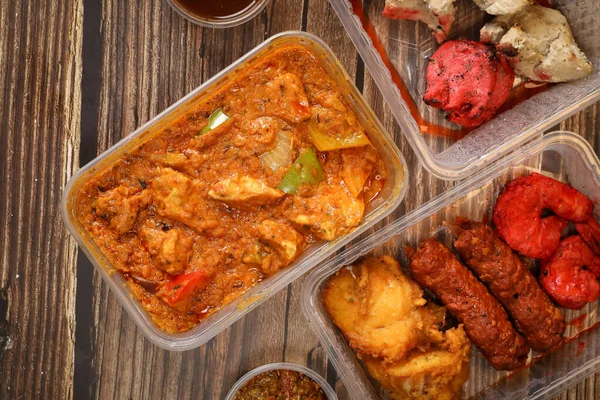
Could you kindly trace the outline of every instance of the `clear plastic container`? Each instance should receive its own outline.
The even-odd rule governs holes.
[[[238,380],[230,390],[224,400],[233,400],[237,391],[251,379],[262,373],[274,370],[289,370],[299,372],[311,378],[320,385],[329,400],[338,400],[335,392],[323,377],[314,371],[308,368],[298,364],[289,363],[285,363],[277,363],[267,364],[254,369],[247,373]]]
[[[551,0],[552,4],[564,14],[570,22],[576,40],[594,66],[594,73],[586,79],[568,83],[557,84],[506,111],[459,140],[422,133],[428,128],[418,121],[419,116],[426,121],[452,129],[458,128],[444,120],[444,112],[427,106],[422,99],[426,86],[425,75],[428,59],[438,46],[426,24],[410,21],[391,20],[381,15],[385,4],[384,0],[369,1],[357,0],[330,0],[331,4],[357,48],[367,67],[405,135],[426,169],[439,178],[453,180],[463,179],[529,141],[569,116],[600,98],[600,3],[596,0]],[[458,12],[452,33],[452,37],[466,37],[478,40],[479,30],[489,17],[471,1],[457,1]],[[400,78],[407,89],[406,97],[413,99],[416,118],[411,113],[411,108],[392,79],[392,74]],[[378,52],[378,48],[384,51],[390,63],[389,69]]]
[[[306,280],[302,292],[302,305],[303,311],[347,389],[354,399],[388,399],[377,383],[369,377],[363,365],[338,329],[334,326],[321,302],[321,292],[326,280],[340,268],[350,264],[365,256],[391,255],[398,258],[404,268],[408,264],[402,247],[407,245],[414,248],[424,239],[434,235],[448,246],[452,245],[452,234],[445,224],[459,215],[480,221],[491,216],[495,197],[507,182],[530,171],[537,171],[568,183],[591,198],[595,204],[600,204],[600,164],[590,145],[578,135],[565,132],[556,132],[522,148],[437,197],[313,270]],[[474,347],[471,357],[469,379],[464,387],[463,397],[471,399],[533,399],[548,398],[560,393],[600,368],[600,324],[600,302],[589,304],[581,311],[564,310],[568,324],[566,337],[570,338],[581,332],[581,336],[570,341],[555,351],[535,361],[530,367],[511,373],[494,370]],[[600,209],[598,205],[595,210],[598,217]]]
[[[269,0],[257,0],[252,4],[242,11],[227,17],[219,18],[203,18],[192,14],[178,4],[177,0],[167,0],[170,6],[180,15],[191,22],[199,25],[211,28],[227,28],[240,25],[250,20],[258,15],[266,6]]]
[[[92,263],[138,326],[151,341],[165,349],[182,351],[200,346],[284,287],[368,229],[395,209],[400,203],[406,191],[406,162],[394,142],[370,109],[330,49],[318,38],[310,34],[299,32],[285,32],[272,37],[214,77],[196,89],[78,171],[70,180],[64,190],[62,201],[63,218],[68,228]],[[377,149],[387,168],[388,176],[380,195],[366,207],[364,221],[351,233],[330,242],[320,241],[307,248],[298,259],[284,269],[264,280],[237,299],[202,321],[192,329],[184,333],[170,334],[157,327],[135,296],[131,294],[122,275],[115,270],[105,258],[80,223],[74,213],[75,199],[80,188],[85,182],[109,168],[120,158],[150,138],[228,81],[236,72],[272,51],[290,44],[302,45],[311,50],[319,59],[321,64],[338,85],[357,117],[365,127],[373,144]]]

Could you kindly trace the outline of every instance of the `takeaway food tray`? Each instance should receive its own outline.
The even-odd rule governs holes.
[[[350,394],[356,399],[388,399],[377,383],[371,379],[342,334],[331,321],[321,302],[321,291],[327,279],[340,268],[350,264],[365,256],[391,255],[399,259],[403,267],[407,265],[403,245],[415,247],[425,238],[434,235],[448,246],[452,243],[451,233],[443,224],[458,215],[482,221],[490,217],[497,194],[508,181],[532,171],[537,171],[568,183],[588,196],[597,205],[600,201],[600,164],[590,145],[580,137],[572,133],[556,132],[543,137],[461,183],[355,245],[313,270],[305,282],[302,293],[302,309]],[[548,398],[566,389],[600,368],[600,302],[588,304],[582,311],[566,310],[565,315],[568,325],[565,337],[570,338],[565,345],[537,360],[529,367],[512,373],[493,369],[475,348],[472,353],[469,379],[463,389],[463,396],[470,399],[502,399],[506,398],[533,399]],[[596,216],[600,211],[600,207],[596,206]]]
[[[165,349],[179,351],[188,350],[202,345],[284,287],[368,229],[395,209],[401,202],[407,189],[407,172],[405,160],[390,136],[384,129],[364,100],[330,49],[319,39],[313,35],[301,32],[286,32],[272,37],[125,138],[78,171],[70,180],[64,190],[62,201],[63,218],[69,230],[102,277],[141,330],[152,342]],[[235,300],[203,320],[189,331],[173,334],[162,330],[155,324],[140,302],[130,291],[123,276],[110,265],[75,215],[75,201],[79,190],[85,182],[109,168],[122,156],[158,133],[172,121],[188,111],[246,66],[267,54],[289,44],[304,45],[318,57],[321,64],[339,87],[346,100],[364,127],[386,166],[388,174],[385,184],[377,198],[367,205],[363,221],[352,233],[340,237],[331,242],[319,241],[310,246],[290,265],[262,281]]]
[[[575,39],[595,67],[592,75],[579,81],[556,84],[502,113],[461,139],[430,134],[432,129],[420,123],[416,117],[451,130],[458,128],[445,121],[443,113],[426,105],[422,99],[426,88],[425,75],[428,59],[438,46],[426,24],[410,21],[392,20],[381,16],[386,0],[329,0],[364,61],[366,66],[402,130],[424,167],[440,179],[457,180],[463,179],[513,151],[571,115],[579,111],[600,98],[600,31],[600,2],[593,0],[550,0],[553,6],[562,12],[570,22]],[[478,32],[489,17],[471,1],[457,0],[458,11],[452,33],[453,37],[464,37],[478,39]],[[404,96],[394,82],[397,76],[406,87]]]

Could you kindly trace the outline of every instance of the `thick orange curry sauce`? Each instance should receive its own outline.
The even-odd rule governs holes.
[[[127,280],[133,292],[160,327],[168,332],[179,332],[187,330],[267,277],[290,264],[309,245],[319,239],[331,240],[350,231],[362,221],[365,204],[381,190],[386,176],[385,167],[372,144],[315,153],[323,169],[322,182],[311,185],[305,184],[293,195],[276,189],[295,159],[306,149],[315,148],[308,126],[339,138],[366,131],[344,100],[340,90],[308,49],[298,45],[290,45],[273,52],[246,68],[223,87],[159,134],[125,156],[109,169],[85,183],[77,196],[76,209],[77,217],[107,259]],[[259,156],[274,149],[282,132],[291,137],[290,159],[274,171],[262,162]],[[207,133],[199,134],[207,126],[209,115],[220,108],[230,119]],[[252,193],[243,192],[248,184],[254,189]]]

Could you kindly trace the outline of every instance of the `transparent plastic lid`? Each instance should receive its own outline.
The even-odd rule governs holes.
[[[392,20],[381,15],[385,4],[384,0],[367,1],[359,0],[330,0],[331,4],[358,50],[373,78],[405,135],[426,169],[441,179],[457,180],[463,179],[536,137],[570,115],[584,108],[600,97],[600,3],[596,0],[551,0],[552,5],[561,11],[569,20],[576,40],[594,66],[594,73],[585,79],[573,82],[556,84],[511,108],[462,138],[456,139],[465,133],[457,132],[458,127],[444,120],[444,113],[425,104],[422,99],[426,88],[425,73],[429,57],[439,47],[426,24],[403,20]],[[490,18],[471,1],[457,1],[458,12],[451,36],[479,39],[479,28]],[[539,89],[527,88],[522,95],[531,96]]]
[[[483,171],[458,184],[451,189],[314,269],[305,281],[302,292],[302,309],[349,393],[356,399],[388,399],[387,394],[368,373],[337,327],[333,324],[321,302],[321,292],[327,279],[340,268],[368,256],[390,255],[398,259],[403,267],[408,266],[403,246],[416,247],[423,239],[433,236],[452,247],[452,234],[445,224],[460,216],[477,221],[486,220],[491,215],[495,199],[505,184],[514,178],[536,171],[568,183],[591,198],[597,205],[600,201],[600,176],[599,161],[588,143],[580,137],[571,133],[557,132],[543,137],[540,141],[528,145]],[[496,371],[474,347],[472,352],[469,369],[469,378],[463,388],[463,397],[471,399],[545,399],[560,393],[600,368],[600,302],[589,303],[583,310],[563,310],[567,322],[566,343],[556,350],[541,357],[532,352],[530,358],[531,366],[514,372]],[[600,207],[596,206],[596,215],[599,215]]]

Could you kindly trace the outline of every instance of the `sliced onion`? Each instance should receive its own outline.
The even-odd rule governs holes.
[[[291,132],[279,131],[277,135],[275,146],[272,150],[263,154],[259,157],[262,163],[267,167],[274,171],[283,166],[287,166],[292,160],[292,137]]]

